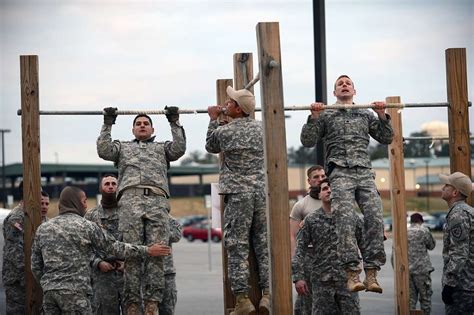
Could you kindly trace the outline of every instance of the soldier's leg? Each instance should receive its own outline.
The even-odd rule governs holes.
[[[159,315],[173,315],[175,311],[175,307],[177,302],[177,291],[176,287],[175,274],[169,274],[165,276],[165,289],[163,295],[163,299],[159,306]]]
[[[312,315],[339,315],[335,298],[335,289],[333,285],[330,285],[334,282],[329,283],[321,282],[313,282],[312,287],[313,287],[312,298]]]
[[[149,245],[156,243],[169,244],[169,238],[170,229],[169,220],[169,202],[165,197],[159,196],[150,196],[146,198],[146,213],[144,218],[145,226],[145,245]],[[160,302],[162,299],[163,290],[165,286],[164,265],[164,256],[159,256],[157,257],[149,257],[145,260],[143,286],[143,298],[145,302]]]
[[[349,292],[346,287],[344,283],[338,283],[336,291],[335,298],[337,304],[338,314],[345,315],[360,315],[360,309],[359,296],[357,292]]]
[[[418,291],[417,289],[415,280],[414,275],[410,274],[409,277],[409,300],[410,308],[411,310],[415,310],[418,299]]]
[[[302,306],[304,313],[302,314],[311,314],[312,306],[312,281],[311,276],[313,259],[312,254],[312,249],[308,248],[308,250],[304,258],[305,263],[304,268],[304,275],[310,294],[310,295],[302,297]]]
[[[250,234],[258,265],[259,279],[259,284],[261,289],[269,288],[269,264],[268,241],[266,211],[266,200],[265,193],[263,190],[253,194],[253,201],[251,196],[249,196],[248,206],[254,207],[253,217],[252,221]]]
[[[60,314],[65,315],[90,314],[92,314],[91,297],[86,294],[87,293],[79,292],[56,291],[56,295],[55,299],[61,311]]]
[[[26,310],[25,308],[26,302],[25,287],[18,282],[13,284],[5,285],[6,307],[6,315],[26,314]]]
[[[144,206],[143,204],[142,195],[136,195],[126,190],[119,202],[118,208],[119,220],[119,231],[121,232],[124,242],[134,244],[144,244],[144,224],[142,218]],[[123,293],[125,305],[135,304],[140,306],[141,302],[141,296],[140,292],[141,288],[141,273],[143,258],[125,258],[124,283]]]
[[[62,315],[61,310],[57,301],[59,295],[59,291],[47,291],[43,293],[42,314],[53,315]]]
[[[421,306],[421,310],[423,310],[425,315],[429,315],[431,312],[431,297],[433,292],[432,290],[432,286],[431,277],[429,273],[425,274],[416,276],[416,284],[419,296],[420,306]]]
[[[452,294],[453,300],[453,304],[449,305],[445,305],[446,315],[474,315],[474,292],[468,291],[457,290]]]
[[[298,294],[296,297],[295,303],[294,306],[294,315],[304,315],[306,314],[304,310],[304,298],[303,296]],[[312,298],[311,295],[310,298]],[[309,314],[311,314],[310,312]]]
[[[119,292],[116,286],[116,271],[109,271],[111,272],[104,273],[96,277],[95,278],[93,289],[94,289],[94,306],[93,304],[94,313],[99,315],[106,314],[120,314],[121,304]]]

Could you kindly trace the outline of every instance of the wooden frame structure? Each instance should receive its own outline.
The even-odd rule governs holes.
[[[265,133],[265,159],[267,174],[267,217],[269,237],[272,303],[272,314],[288,315],[293,313],[288,216],[288,189],[285,123],[283,98],[282,67],[279,36],[279,23],[257,23],[257,37],[263,118]],[[39,314],[41,303],[41,289],[32,277],[30,262],[33,237],[40,223],[40,148],[38,56],[20,56],[21,74],[21,99],[24,172],[25,230],[25,259],[27,314]],[[449,108],[448,112],[450,136],[451,172],[460,171],[471,177],[469,132],[466,57],[465,49],[446,49],[446,64]],[[404,176],[401,114],[392,109],[391,113],[396,133],[394,141],[390,146],[392,207],[394,222],[394,250],[396,278],[395,285],[396,314],[409,314],[408,299],[408,273],[406,227],[406,211],[404,201]],[[235,87],[239,88],[251,79],[252,65],[241,66],[242,54],[233,56],[238,61],[234,68]],[[224,295],[226,312],[234,301],[228,285],[226,257],[223,250],[224,284]],[[233,82],[229,79],[217,81],[217,101],[221,104],[226,97],[225,88]]]

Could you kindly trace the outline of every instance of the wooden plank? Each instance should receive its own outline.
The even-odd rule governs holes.
[[[463,173],[471,177],[471,151],[469,127],[468,92],[467,83],[466,48],[450,48],[445,51],[446,63],[447,95],[448,103],[450,103],[450,107],[448,107],[449,137],[450,163],[450,167],[451,173],[458,171]],[[473,201],[470,195],[468,203],[472,205]]]
[[[42,302],[42,293],[40,285],[35,280],[31,272],[31,249],[35,233],[41,222],[41,215],[40,210],[41,198],[40,141],[39,110],[39,86],[38,63],[38,56],[20,56],[21,85],[22,133],[23,171],[23,199],[25,212],[24,229],[25,278],[26,300],[26,310],[27,314],[40,314],[40,310]]]
[[[258,23],[256,28],[257,32],[257,40],[261,89],[261,102],[265,136],[265,161],[267,173],[266,180],[267,206],[267,217],[269,238],[271,281],[271,292],[272,314],[276,315],[281,314],[293,314],[290,245],[288,218],[289,208],[287,162],[287,154],[284,107],[279,28],[279,23],[273,22],[271,23]]]
[[[390,170],[390,184],[391,204],[393,223],[393,258],[395,282],[395,310],[394,314],[409,314],[409,290],[408,277],[409,279],[408,258],[407,225],[406,215],[405,192],[405,177],[403,145],[403,138],[401,114],[397,109],[393,108],[387,110],[391,117],[394,131],[394,139],[388,148],[389,152]],[[400,102],[400,97],[387,97],[385,102]]]
[[[232,292],[229,278],[228,273],[228,261],[227,252],[224,246],[224,241],[221,242],[222,250],[222,257],[223,279],[223,285],[224,307],[224,314],[230,314],[230,312],[234,307],[235,303],[235,299]],[[227,86],[232,86],[233,84],[232,79],[220,79],[216,81],[216,98],[217,104],[224,104],[224,103],[228,97],[226,90]],[[221,196],[220,200],[221,222],[221,226],[223,230],[224,224],[224,203],[223,196]],[[224,163],[224,158],[222,152],[219,156],[220,164]]]

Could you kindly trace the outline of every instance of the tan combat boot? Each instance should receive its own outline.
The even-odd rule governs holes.
[[[145,315],[158,315],[158,303],[153,301],[149,301],[145,303]]]
[[[263,291],[262,297],[259,303],[259,315],[268,315],[270,314],[270,310],[271,300],[270,292],[269,288],[265,288]]]
[[[229,313],[232,315],[255,315],[256,311],[254,306],[250,300],[247,294],[237,294],[236,299],[236,304],[233,312]]]
[[[140,312],[138,304],[134,303],[129,303],[126,309],[126,315],[139,315],[140,313]]]
[[[366,289],[365,285],[360,281],[359,274],[360,272],[358,271],[346,270],[347,276],[347,287],[350,292],[357,292]]]
[[[369,291],[378,293],[382,293],[382,289],[378,283],[376,278],[377,270],[373,268],[369,269],[365,269],[366,277],[364,281],[364,284],[366,288],[366,291]]]

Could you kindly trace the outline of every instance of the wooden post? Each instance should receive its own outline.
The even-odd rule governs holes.
[[[40,314],[40,309],[42,302],[42,293],[40,285],[34,279],[31,272],[31,249],[36,231],[41,222],[41,214],[40,210],[41,198],[40,142],[39,113],[39,87],[38,64],[38,56],[20,56],[21,83],[22,135],[23,169],[23,198],[25,215],[24,224],[24,244],[25,268],[26,310],[27,314]]]
[[[394,134],[393,142],[388,147],[389,152],[390,170],[390,184],[391,204],[393,223],[393,248],[395,283],[395,310],[394,314],[405,315],[409,315],[409,286],[408,281],[409,277],[408,260],[407,226],[405,196],[405,175],[404,162],[403,139],[401,114],[398,109],[389,109],[387,110],[391,117]],[[401,103],[400,97],[386,97],[386,103]]]
[[[228,261],[227,252],[224,246],[224,241],[221,242],[222,250],[222,257],[223,279],[223,285],[224,307],[224,314],[230,314],[230,312],[234,307],[235,303],[235,299],[232,292],[229,278],[228,273]],[[232,79],[220,79],[216,81],[216,98],[217,104],[223,104],[228,97],[226,91],[227,86],[232,86],[233,84]],[[222,231],[224,227],[224,201],[222,195],[220,199],[221,223]],[[223,162],[223,156],[222,152],[219,156],[221,166]]]
[[[265,135],[265,162],[267,173],[266,179],[267,207],[267,218],[268,226],[271,279],[271,299],[273,315],[293,314],[292,297],[290,243],[288,219],[289,208],[287,162],[287,150],[286,141],[281,58],[279,32],[279,23],[273,22],[271,23],[258,23],[256,28],[258,49],[261,90],[261,103]]]
[[[234,73],[234,87],[236,90],[243,89],[253,78],[253,57],[252,53],[235,53],[233,57]],[[259,280],[256,257],[252,242],[249,242],[249,255],[248,259],[249,263],[249,269],[250,273],[249,282],[250,287],[249,296],[254,305],[258,306],[262,295],[259,285]],[[255,114],[253,111],[250,117],[255,118]],[[248,90],[253,93],[253,87]]]
[[[450,48],[445,51],[446,63],[447,95],[449,105],[448,110],[449,134],[450,168],[451,173],[458,171],[463,173],[471,177],[471,152],[469,128],[468,94],[467,81],[466,56],[466,48]],[[468,203],[472,205],[472,199],[469,195]]]

